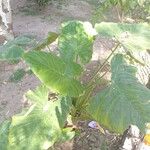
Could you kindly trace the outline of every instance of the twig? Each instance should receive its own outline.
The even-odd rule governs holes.
[[[127,51],[126,54],[137,63],[138,63],[143,66],[144,66],[146,65],[132,55],[131,52]]]
[[[124,49],[126,54],[130,57],[132,58],[130,59],[132,59],[137,63],[138,63],[143,66],[144,66],[146,65],[132,55],[130,51],[129,53],[129,50],[125,47],[123,43],[121,43],[115,36],[115,40],[116,39],[119,44],[120,42],[120,44]]]

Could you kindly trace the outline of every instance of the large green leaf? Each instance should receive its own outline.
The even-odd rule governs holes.
[[[21,59],[22,55],[24,52],[24,47],[29,46],[29,45],[34,43],[34,42],[33,38],[32,38],[25,36],[20,36],[18,37],[17,37],[13,40],[9,41],[4,45],[0,45],[0,60],[5,60],[5,61],[9,60],[7,61],[17,60]]]
[[[19,60],[24,52],[24,51],[21,47],[14,45],[13,45],[9,47],[6,46],[0,47],[0,60]]]
[[[58,40],[58,47],[60,52],[60,56],[67,61],[76,61],[78,57],[79,58],[81,63],[85,64],[85,63],[89,62],[92,56],[92,50],[94,38],[94,36],[96,33],[92,26],[89,22],[72,21],[68,21],[70,22],[63,23],[61,29],[61,33]]]
[[[56,92],[58,92],[64,95],[75,96],[77,96],[83,92],[83,87],[81,83],[74,78],[81,74],[82,70],[82,69],[80,66],[80,65],[73,63],[65,63],[62,59],[58,57],[53,54],[39,51],[31,51],[27,53],[24,56],[25,61],[29,64],[31,68],[38,78],[48,87]]]
[[[34,37],[24,36],[20,36],[16,37],[13,41],[8,42],[7,45],[12,45],[12,44],[20,46],[27,46],[34,43],[36,41],[32,38]]]
[[[28,111],[19,115],[14,116],[12,119],[12,123],[9,129],[9,144],[5,145],[7,146],[7,150],[13,150],[11,149],[20,150],[42,150],[47,149],[55,143],[61,140],[67,140],[73,137],[75,132],[71,132],[71,129],[67,128],[63,128],[68,117],[71,105],[71,99],[66,97],[60,97],[56,100],[54,101],[52,100],[48,101],[48,97],[49,91],[46,87],[42,86],[33,91],[29,91],[27,94],[27,98],[31,100],[32,104]]]
[[[6,121],[0,125],[0,150],[7,150],[7,147],[9,142],[8,139],[9,141],[8,136],[9,132],[9,128],[11,124],[11,121],[9,120],[7,121]]]
[[[99,35],[107,37],[114,38],[114,37],[122,43],[127,49],[132,50],[146,50],[150,48],[150,27],[149,25],[145,23],[135,24],[118,23],[114,23],[110,22],[110,23],[103,22],[99,24],[97,24],[96,23],[95,28]]]
[[[35,43],[35,39],[31,36],[19,36],[14,39],[7,42],[4,46],[10,47],[14,45],[24,47],[28,46]]]
[[[112,80],[111,85],[109,85],[106,89],[102,91],[94,97],[89,106],[88,110],[95,120],[109,129],[116,132],[121,133],[131,124],[133,124],[137,125],[140,129],[144,129],[145,125],[145,123],[150,122],[150,90],[148,89],[140,83],[138,81],[135,76],[136,72],[136,68],[133,67],[128,65],[123,58],[124,57],[120,54],[117,55],[113,57],[111,64],[112,74]]]

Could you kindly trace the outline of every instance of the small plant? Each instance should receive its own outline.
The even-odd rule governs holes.
[[[24,69],[18,69],[10,76],[9,81],[17,83],[18,82],[25,76],[26,72]]]
[[[36,1],[40,6],[48,4],[48,2],[52,1],[50,0],[36,0]]]
[[[147,21],[149,20],[150,12],[150,2],[147,0],[131,0],[133,1],[125,0],[106,0],[102,1],[97,1],[98,5],[96,5],[96,9],[93,15],[93,22],[94,22],[99,19],[106,19],[106,17],[105,15],[110,11],[108,10],[113,9],[114,11],[110,13],[114,13],[118,16],[116,18],[121,22],[127,21],[129,22],[134,20],[132,19],[138,20],[136,21],[142,20]]]
[[[35,0],[39,6],[44,6],[48,4],[49,3],[58,2],[61,6],[62,2],[67,1],[65,0]]]
[[[149,49],[149,38],[150,32],[149,25],[145,24],[128,24],[104,23],[96,24],[94,28],[89,22],[71,21],[62,24],[60,34],[51,34],[50,38],[27,52],[20,53],[20,57],[28,64],[35,75],[41,80],[42,84],[33,91],[29,91],[25,94],[31,105],[28,109],[26,107],[22,113],[14,116],[8,121],[1,124],[0,133],[0,150],[22,149],[29,150],[27,149],[35,150],[48,149],[56,142],[62,142],[74,138],[75,132],[70,125],[75,124],[82,119],[93,119],[111,131],[118,133],[122,133],[131,124],[135,124],[143,131],[145,127],[145,123],[150,122],[150,90],[140,83],[136,77],[136,67],[132,64],[130,62],[127,56],[128,52],[132,53],[133,51]],[[103,64],[98,65],[90,80],[83,84],[80,78],[86,71],[85,65],[90,62],[92,55],[92,51],[93,43],[97,34],[104,36],[113,38],[115,42],[115,46],[110,54],[106,59]],[[93,93],[96,87],[100,82],[105,74],[99,75],[99,74],[108,62],[111,58],[111,83],[103,90],[97,93]],[[59,57],[51,52],[46,52],[42,50],[57,38],[58,36],[58,43]],[[131,57],[133,63],[138,63],[134,57]],[[10,56],[12,56],[16,58],[15,54]]]

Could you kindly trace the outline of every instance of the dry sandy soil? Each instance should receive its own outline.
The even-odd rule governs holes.
[[[84,21],[89,21],[92,16],[93,6],[88,3],[84,1],[78,0],[70,0],[69,3],[61,5],[57,4],[52,4],[40,10],[35,3],[30,0],[12,0],[11,3],[13,14],[13,28],[15,36],[24,35],[31,35],[35,36],[37,40],[43,39],[47,34],[50,31],[58,32],[61,22],[66,21],[72,19],[76,19]],[[4,121],[5,119],[10,117],[14,114],[20,112],[24,104],[23,94],[30,89],[34,89],[40,82],[34,75],[26,75],[19,83],[8,82],[9,77],[13,72],[19,68],[25,68],[24,62],[20,62],[17,66],[16,64],[0,63],[0,122]],[[74,145],[72,141],[71,143],[64,144],[55,149],[71,150],[74,146],[74,149],[85,150],[93,149],[94,150],[100,150],[101,141],[100,134],[97,130],[92,132],[85,128],[83,129],[84,137],[79,140],[77,138]],[[108,51],[107,50],[112,46],[111,42],[105,40],[98,37],[94,45],[93,61],[97,60],[99,57],[103,58],[107,55]],[[91,140],[81,140],[87,138]]]
[[[38,6],[31,0],[12,0],[13,17],[14,27],[14,31],[15,35],[25,34],[34,35],[38,38],[42,38],[46,36],[49,31],[53,31],[54,32],[59,30],[59,25],[60,27],[61,22],[66,21],[71,19],[75,19],[87,21],[91,19],[92,11],[92,6],[90,5],[86,2],[78,0],[72,1],[74,0],[66,0],[67,2],[66,4],[65,2],[61,5],[57,3],[49,5],[44,8],[40,10]]]

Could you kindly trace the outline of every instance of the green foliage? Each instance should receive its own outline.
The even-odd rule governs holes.
[[[65,0],[35,0],[39,6],[45,6],[49,3],[56,2],[54,3],[59,2],[61,5],[63,1],[67,1]]]
[[[26,72],[24,69],[18,69],[9,77],[9,81],[17,83],[18,82],[25,76]]]
[[[125,47],[129,50],[148,50],[150,46],[150,41],[149,43],[150,37],[150,27],[149,25],[145,23],[137,24],[132,24],[114,23],[109,23],[103,22],[99,24],[97,24],[96,23],[95,28],[99,35],[110,38],[117,40]]]
[[[41,6],[48,4],[48,2],[52,1],[50,0],[36,0],[37,3]]]
[[[26,36],[22,36],[18,37],[13,40],[8,42],[4,45],[1,45],[0,48],[0,58],[1,62],[2,60],[9,61],[17,61],[21,59],[22,55],[24,52],[25,47],[28,46],[34,42],[34,40]]]
[[[53,32],[49,32],[47,38],[45,39],[41,42],[34,48],[32,49],[35,50],[39,50],[43,49],[47,46],[49,45],[57,39],[58,36],[59,35]]]
[[[9,142],[8,139],[9,132],[9,128],[11,124],[11,121],[7,120],[9,121],[6,120],[3,124],[0,125],[0,149],[3,150],[7,150],[7,146]]]
[[[93,15],[93,20],[95,23],[98,19],[98,22],[100,19],[103,20],[107,18],[108,12],[113,13],[114,13],[118,16],[116,16],[119,21],[124,22],[126,17],[132,18],[136,20],[147,20],[147,19],[150,15],[150,2],[147,0],[131,0],[133,1],[125,0],[105,0],[103,1],[99,1],[97,2],[95,11]],[[112,12],[110,11],[113,10]]]
[[[59,42],[58,46],[60,53],[61,58],[62,58],[66,61],[72,62],[71,61],[77,62],[79,61],[84,64],[89,62],[91,60],[92,54],[92,48],[94,40],[94,36],[96,33],[92,26],[89,22],[86,22],[72,21],[70,22],[64,23],[62,24],[61,33],[59,37]]]
[[[149,19],[150,15],[150,1],[148,0],[137,0],[138,4],[139,5],[135,5],[137,6],[132,9],[133,13],[132,11],[132,16],[134,19],[143,20],[149,22],[150,17]]]
[[[7,60],[11,61],[15,60],[19,60],[24,52],[24,51],[21,47],[13,45],[13,46],[8,47],[6,46],[7,47],[3,46],[0,52],[0,60]]]
[[[66,97],[60,97],[55,101],[48,101],[48,98],[49,90],[43,86],[41,86],[34,91],[30,91],[25,95],[31,100],[32,104],[27,112],[17,115],[12,118],[12,122],[8,132],[8,141],[9,141],[6,146],[8,150],[14,149],[17,150],[23,149],[28,150],[36,150],[47,149],[55,143],[53,142],[69,139],[73,137],[74,133],[75,132],[71,132],[71,129],[67,128],[63,129],[64,126],[68,116],[71,105],[71,99],[70,99]],[[6,132],[5,130],[0,134],[4,134]],[[3,142],[2,145],[4,144]]]
[[[123,58],[123,55],[119,54],[115,56],[114,56],[111,63],[111,70],[112,74],[111,81],[111,85],[104,90],[102,91],[94,97],[89,106],[89,111],[93,118],[100,123],[111,130],[119,133],[123,133],[123,132],[129,125],[130,124],[134,124],[138,125],[138,127],[144,131],[145,126],[145,122],[146,123],[150,121],[150,90],[145,87],[144,85],[140,84],[135,76],[136,74],[136,68],[127,64]]]
[[[47,37],[47,38],[43,40],[43,41],[39,43],[34,46],[35,45],[35,41],[32,37],[24,36],[20,36],[11,41],[8,41],[5,45],[1,45],[0,48],[0,61],[4,61],[3,60],[11,62],[13,61],[13,62],[17,61],[21,59],[23,54],[24,54],[24,51],[29,47],[34,47],[31,49],[36,50],[41,50],[45,48],[45,47],[49,45],[57,39],[58,36],[59,35],[53,32],[50,32]]]
[[[5,46],[9,47],[10,46],[15,45],[24,47],[28,46],[33,43],[34,43],[34,41],[33,37],[29,36],[19,36],[17,37],[13,40],[10,41],[5,44]]]
[[[53,54],[44,52],[31,51],[31,52],[26,53],[24,56],[25,61],[29,64],[31,68],[38,78],[48,87],[52,90],[59,93],[64,94],[62,95],[76,96],[80,95],[83,91],[83,87],[81,83],[74,78],[78,76],[81,74],[82,69],[80,66],[80,65],[73,63],[74,62],[68,64],[62,59],[58,57]]]
[[[33,37],[27,36],[20,36],[16,37],[13,41],[11,41],[8,43],[6,44],[8,45],[15,44],[13,45],[23,46],[27,46],[33,43],[34,43],[34,41]]]
[[[66,122],[75,122],[88,115],[110,130],[114,132],[122,133],[126,129],[128,125],[133,124],[137,125],[140,129],[144,130],[144,124],[150,121],[150,90],[141,84],[139,82],[136,78],[136,68],[125,61],[123,54],[117,54],[112,58],[111,65],[111,71],[112,73],[111,82],[112,83],[94,97],[93,96],[95,89],[99,84],[103,76],[99,76],[100,71],[104,68],[107,62],[120,47],[126,50],[144,50],[150,47],[148,41],[150,39],[149,34],[150,33],[149,26],[145,24],[126,24],[104,23],[98,24],[93,28],[90,23],[77,21],[71,21],[62,24],[60,35],[51,33],[48,38],[29,51],[24,53],[22,59],[28,64],[35,75],[40,79],[43,84],[34,91],[29,91],[26,95],[31,105],[20,114],[13,116],[11,122],[7,122],[1,125],[0,130],[0,144],[2,150],[9,150],[13,149],[18,150],[36,150],[47,149],[53,145],[56,142],[64,141],[70,139],[74,136],[72,129],[67,126]],[[84,70],[81,66],[83,66],[91,60],[93,43],[96,33],[95,29],[98,31],[99,35],[112,38],[115,37],[115,42],[117,43],[111,54],[106,59],[103,64],[98,65],[89,82],[88,80],[84,85],[80,79],[86,69]],[[56,55],[51,52],[40,51],[52,42],[56,40],[58,36],[58,46],[60,54]],[[55,93],[49,94],[50,90]]]

